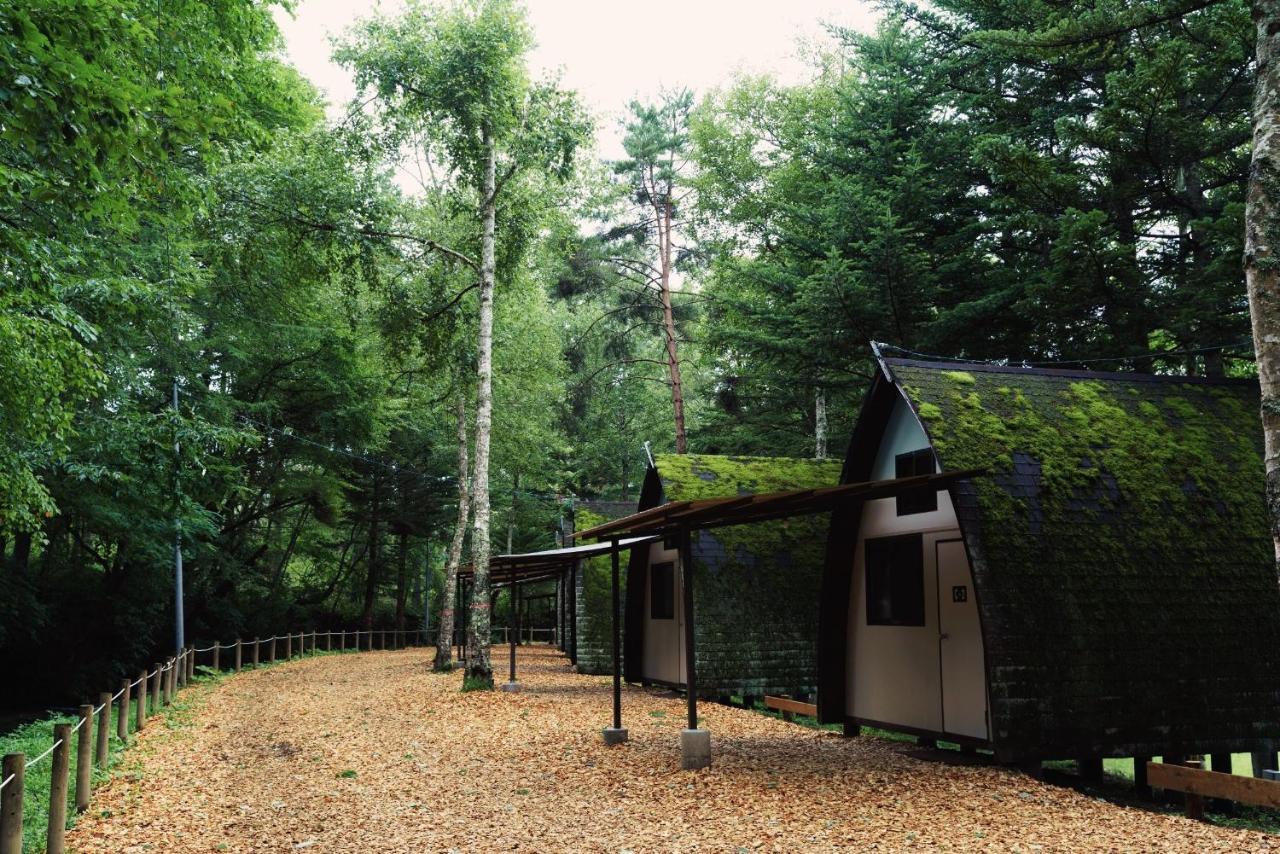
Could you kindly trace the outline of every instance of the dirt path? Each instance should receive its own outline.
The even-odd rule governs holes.
[[[623,700],[632,742],[613,750],[602,746],[598,730],[609,720],[609,679],[571,674],[566,659],[542,647],[522,653],[523,694],[459,693],[460,675],[431,675],[425,650],[318,657],[241,675],[191,692],[196,709],[186,726],[148,728],[129,755],[136,768],[106,785],[68,839],[78,852],[187,852],[576,851],[897,850],[916,846],[964,850],[1273,850],[1273,838],[1115,806],[1002,769],[945,765],[911,758],[902,746],[872,739],[843,739],[740,710],[707,704],[703,715],[713,735],[715,767],[701,772],[678,771],[678,731],[683,725],[683,702],[668,693],[630,687]]]

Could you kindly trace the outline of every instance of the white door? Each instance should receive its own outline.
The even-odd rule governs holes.
[[[982,636],[971,576],[963,542],[957,539],[936,541],[938,593],[940,664],[942,690],[943,732],[985,739],[989,738],[987,723],[987,699]]]

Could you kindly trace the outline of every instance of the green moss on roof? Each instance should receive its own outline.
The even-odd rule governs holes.
[[[731,496],[838,485],[843,463],[838,460],[824,460],[772,457],[659,454],[655,459],[666,499],[672,501]]]
[[[1104,374],[1094,377],[1019,370],[974,369],[959,383],[953,370],[889,359],[887,365],[924,422],[944,470],[982,468],[990,472],[956,494],[956,507],[971,555],[988,646],[993,724],[1007,743],[1067,744],[1073,732],[1135,743],[1204,744],[1207,738],[1257,738],[1259,721],[1280,723],[1274,705],[1280,685],[1280,599],[1265,507],[1258,389],[1251,383],[1216,384]]]

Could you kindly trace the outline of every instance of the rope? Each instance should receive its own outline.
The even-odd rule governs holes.
[[[16,774],[12,774],[1,782],[0,783],[0,791],[11,781],[16,777]]]
[[[34,759],[27,762],[25,767],[29,768],[50,754],[59,746],[64,743],[62,739],[58,739],[43,753],[38,756]]]
[[[88,718],[82,717],[77,721],[77,723],[71,728],[70,732],[74,733],[80,729]]]
[[[219,644],[215,644],[210,646],[202,648],[193,648],[192,652],[199,653],[211,651],[216,647],[214,646],[219,646]]]
[[[95,716],[101,713],[102,709],[106,707],[107,703],[103,703],[98,705],[98,707],[92,712]]]

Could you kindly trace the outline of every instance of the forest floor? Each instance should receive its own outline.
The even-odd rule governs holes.
[[[599,735],[610,716],[610,679],[573,674],[565,657],[544,646],[520,650],[521,693],[459,692],[461,674],[432,674],[427,649],[323,655],[197,685],[182,696],[188,710],[144,731],[68,837],[69,850],[81,852],[361,852],[406,851],[896,850],[919,846],[961,850],[1280,850],[1280,837],[1210,825],[1105,801],[998,767],[930,761],[905,744],[867,737],[848,739],[732,707],[706,704],[699,708],[713,739],[714,767],[693,773],[679,770],[678,732],[684,725],[684,702],[670,692],[628,686],[622,701],[630,742],[608,749]]]

